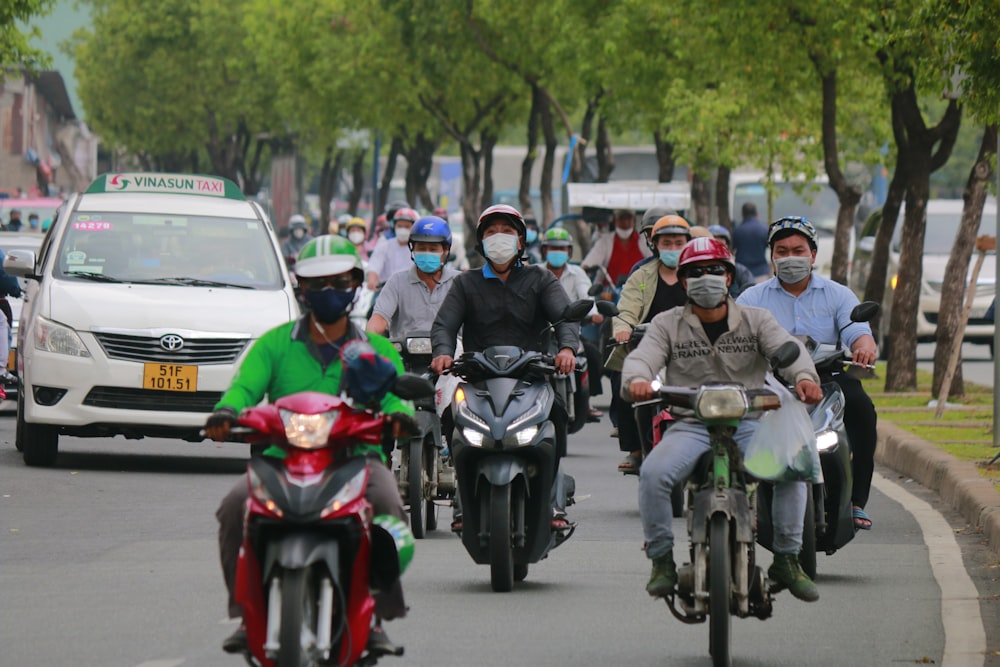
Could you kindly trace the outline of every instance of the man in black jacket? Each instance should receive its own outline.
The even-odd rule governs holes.
[[[530,266],[522,262],[522,254],[526,246],[526,227],[520,212],[506,204],[488,207],[482,214],[477,225],[477,249],[487,260],[481,270],[467,271],[457,277],[439,309],[431,331],[433,353],[432,370],[439,374],[452,366],[459,329],[463,330],[463,347],[466,352],[480,352],[491,346],[506,345],[544,352],[549,350],[549,336],[542,331],[558,320],[569,303],[568,295],[553,274],[542,266]],[[555,325],[556,348],[555,367],[560,373],[567,374],[574,372],[579,344],[578,325],[566,322]],[[566,454],[567,409],[556,401],[551,417],[556,428],[557,456]],[[565,521],[562,508],[557,507],[552,527],[560,529]]]

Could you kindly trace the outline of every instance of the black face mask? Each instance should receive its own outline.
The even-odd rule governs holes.
[[[356,292],[356,288],[345,290],[339,290],[332,288],[325,288],[317,291],[307,290],[302,293],[319,323],[330,324],[337,321],[348,313],[352,307]]]

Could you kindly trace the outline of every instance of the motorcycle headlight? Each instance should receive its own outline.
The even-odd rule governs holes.
[[[289,444],[302,449],[317,449],[325,446],[332,428],[336,420],[337,413],[333,411],[317,414],[302,414],[283,409],[279,411],[285,428],[285,434]]]
[[[484,434],[481,432],[469,427],[462,428],[463,435],[467,442],[472,446],[481,447],[483,444]]]
[[[34,325],[34,340],[35,348],[40,350],[77,357],[92,357],[80,337],[73,329],[39,317]]]
[[[267,488],[263,483],[259,476],[252,468],[248,468],[249,485],[251,497],[253,497],[270,511],[274,513],[279,517],[283,516],[283,511],[277,505]]]
[[[831,450],[835,448],[839,442],[839,437],[836,431],[830,430],[824,430],[817,434],[816,439],[817,447],[818,451],[823,452]]]
[[[477,415],[468,407],[468,403],[464,399],[464,391],[460,388],[456,394],[456,401],[458,408],[458,413],[465,418],[486,430],[488,430],[489,427],[485,421]],[[459,392],[461,392],[461,397],[459,397]]]
[[[430,355],[432,352],[431,339],[428,337],[420,337],[416,338],[406,338],[406,344],[407,350],[409,354],[418,355]]]
[[[695,402],[695,410],[698,417],[707,420],[732,419],[739,419],[745,416],[749,407],[746,393],[743,387],[738,385],[721,385],[699,389]]]
[[[515,433],[515,439],[518,445],[528,445],[535,437],[539,430],[538,425],[534,425],[520,430]]]
[[[356,500],[364,493],[364,483],[368,472],[367,468],[363,468],[341,488],[331,501],[321,512],[321,518],[324,518],[338,511],[343,507]]]

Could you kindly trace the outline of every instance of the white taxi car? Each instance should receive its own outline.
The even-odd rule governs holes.
[[[85,192],[69,198],[38,251],[11,250],[3,266],[8,273],[29,279],[18,335],[19,392],[16,443],[28,465],[51,466],[56,462],[59,435],[90,437],[173,437],[200,441],[199,431],[252,342],[268,329],[298,316],[298,305],[274,230],[260,205],[247,200],[232,181],[190,174],[102,174]]]

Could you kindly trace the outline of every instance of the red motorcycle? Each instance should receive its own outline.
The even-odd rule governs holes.
[[[237,571],[236,598],[243,608],[249,649],[247,663],[264,667],[314,665],[374,665],[380,656],[366,650],[375,604],[372,592],[392,588],[412,556],[413,538],[404,522],[394,517],[375,517],[365,494],[369,473],[369,459],[348,454],[357,444],[380,444],[386,419],[377,410],[360,408],[349,397],[307,392],[279,398],[275,403],[244,410],[234,431],[252,443],[268,443],[270,448],[250,460],[247,473],[250,490],[243,541]],[[391,391],[403,399],[433,395],[433,385],[419,377],[405,375],[396,379]]]

